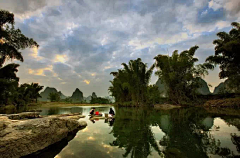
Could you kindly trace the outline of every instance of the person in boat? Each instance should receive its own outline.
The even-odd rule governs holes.
[[[90,115],[94,115],[95,109],[96,108],[92,108],[90,112]]]
[[[111,107],[109,113],[110,117],[112,117],[116,114],[115,113]]]

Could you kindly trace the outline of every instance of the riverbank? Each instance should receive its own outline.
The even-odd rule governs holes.
[[[107,106],[111,106],[114,104],[88,104],[84,103],[86,104],[77,103],[73,103],[59,102],[40,102],[36,104],[32,104],[28,106],[31,107],[65,107],[80,106],[104,106],[102,105]]]
[[[90,106],[94,107],[101,106],[113,106],[113,104],[80,104],[61,102],[40,102],[36,103],[31,103],[30,105],[26,106],[22,106],[17,109],[14,105],[9,105],[1,107],[0,108],[0,114],[10,114],[22,112],[30,112],[37,109],[42,108],[49,108],[66,107],[83,106]]]
[[[222,108],[240,108],[240,97],[236,97],[238,98],[229,98],[219,99],[209,100],[205,102],[203,106],[206,107]]]

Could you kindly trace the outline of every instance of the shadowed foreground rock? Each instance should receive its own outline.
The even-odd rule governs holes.
[[[82,116],[74,116],[76,117],[70,116],[60,117],[54,116],[56,117],[50,117],[40,118],[28,120],[10,120],[7,116],[2,116],[0,119],[0,157],[9,158],[15,158],[25,156],[34,153],[60,141],[68,136],[69,134],[87,126],[87,122],[83,121],[76,120]]]

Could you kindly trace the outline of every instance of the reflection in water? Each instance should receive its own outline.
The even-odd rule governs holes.
[[[177,157],[197,158],[212,157],[236,157],[240,155],[240,134],[239,130],[240,126],[240,119],[237,117],[232,117],[224,115],[215,115],[208,113],[203,109],[188,108],[176,109],[166,111],[164,110],[158,111],[151,109],[129,108],[117,108],[113,110],[117,113],[115,119],[105,119],[95,120],[95,123],[90,122],[88,115],[90,110],[93,107],[87,107],[48,108],[43,109],[41,115],[46,115],[70,113],[75,113],[77,112],[87,116],[85,119],[89,125],[83,130],[79,131],[71,141],[58,148],[52,148],[51,151],[52,157],[56,154],[56,158],[61,157],[76,158],[81,157],[85,158],[94,157],[103,158],[118,157],[116,158],[127,157],[138,158],[145,157],[164,157],[168,158]],[[109,112],[110,107],[96,107],[96,110],[103,114]]]
[[[130,153],[131,157],[136,157],[138,158],[143,157],[148,157],[151,153],[151,148],[152,148],[160,155],[162,154],[158,146],[150,127],[151,123],[150,110],[138,109],[119,108],[118,110],[117,108],[117,114],[115,123],[112,130],[113,136],[117,139],[110,143],[111,146],[117,146],[121,148],[125,148],[126,152],[122,156],[127,157]]]

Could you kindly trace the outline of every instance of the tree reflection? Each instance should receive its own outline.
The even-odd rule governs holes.
[[[210,130],[214,125],[214,117],[203,109],[189,108],[184,109],[184,108],[165,111],[164,110],[158,111],[151,109],[118,108],[116,117],[112,132],[111,132],[116,139],[110,145],[125,149],[124,157],[147,157],[151,155],[154,150],[161,156],[168,158],[179,157],[177,158],[186,157],[203,158],[213,155],[217,155],[221,157],[229,157],[234,156],[231,150],[226,147],[221,147],[221,141],[215,139]],[[156,140],[151,129],[152,126],[158,126],[165,134],[161,140]],[[232,140],[239,150],[240,139],[236,135],[232,135]],[[217,127],[218,131],[221,127]]]
[[[151,130],[151,125],[150,112],[149,110],[139,109],[121,108],[117,109],[117,114],[113,128],[112,132],[114,137],[117,139],[111,143],[109,144],[112,146],[119,146],[119,148],[125,148],[126,152],[122,156],[126,157],[130,154],[132,158],[134,157],[139,158],[144,157],[144,158],[148,157],[151,153],[151,151],[152,147],[160,156],[162,154]]]

